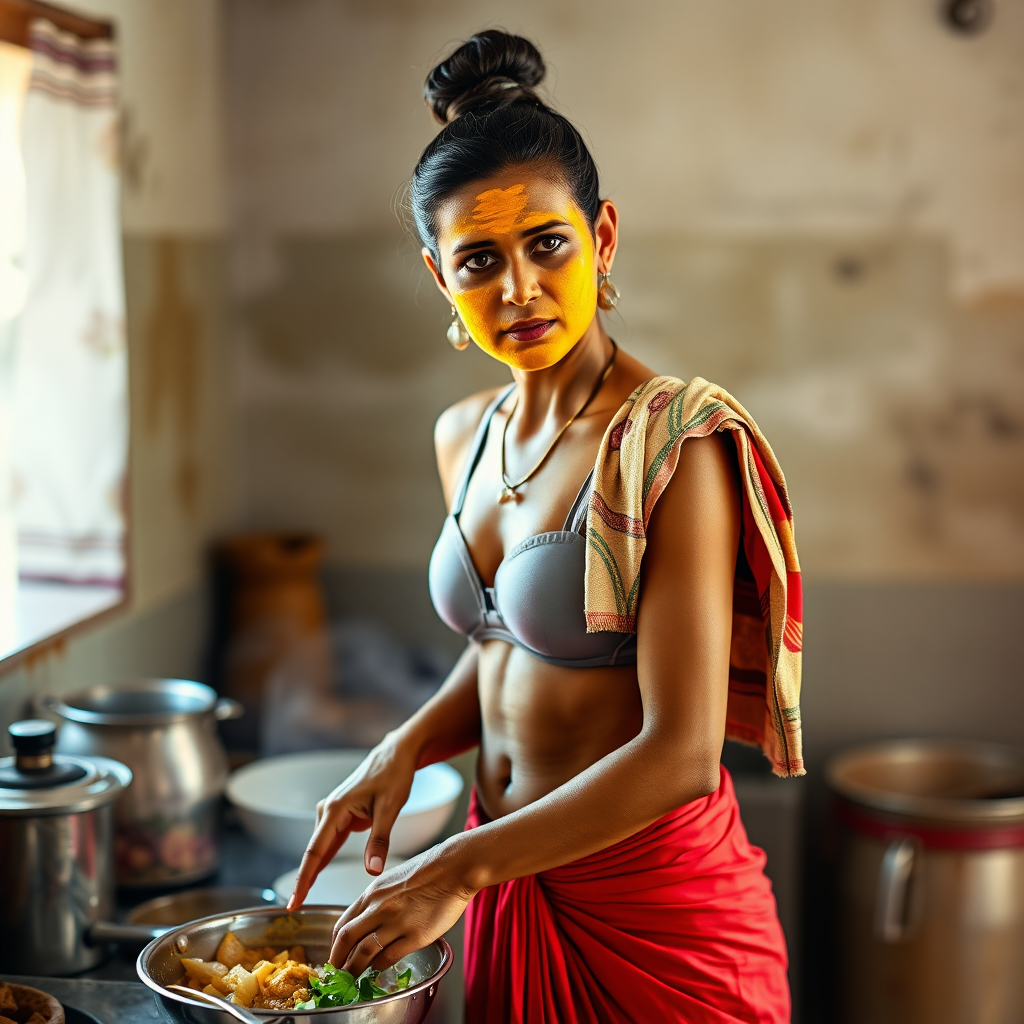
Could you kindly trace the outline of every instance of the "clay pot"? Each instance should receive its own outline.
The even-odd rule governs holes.
[[[299,684],[323,685],[322,675],[330,671],[327,647],[325,601],[318,575],[324,552],[323,542],[315,536],[299,534],[251,534],[234,536],[220,543],[217,554],[230,575],[229,632],[223,665],[225,694],[242,703],[247,713],[225,732],[231,747],[255,750],[267,680],[284,666],[301,662],[304,678]]]

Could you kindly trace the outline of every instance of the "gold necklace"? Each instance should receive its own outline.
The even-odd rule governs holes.
[[[558,441],[571,424],[582,414],[596,396],[613,368],[617,351],[617,344],[611,339],[612,353],[588,397],[582,405],[558,431],[536,464],[521,479],[514,483],[507,478],[505,467],[505,454],[507,430],[518,404],[519,393],[503,428],[501,442],[501,476],[504,485],[498,496],[498,504],[504,504],[517,498],[516,490],[531,478],[544,463]]]

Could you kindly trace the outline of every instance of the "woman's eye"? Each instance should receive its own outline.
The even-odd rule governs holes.
[[[463,262],[462,267],[466,269],[479,271],[487,268],[497,261],[489,253],[476,253],[469,257]]]
[[[563,237],[555,235],[545,236],[539,239],[533,251],[545,254],[550,254],[559,250],[566,241]]]

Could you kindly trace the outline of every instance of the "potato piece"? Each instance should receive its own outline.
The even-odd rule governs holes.
[[[0,1024],[18,1024],[14,1020],[8,1017],[0,1015]],[[17,1007],[12,1008],[12,1012],[15,1008]]]
[[[261,991],[263,990],[267,981],[270,977],[277,969],[277,965],[267,960],[262,960],[253,967],[252,973],[257,979]]]
[[[11,988],[5,983],[0,980],[0,1011],[15,1011],[18,1007]]]
[[[48,1018],[36,1010],[25,1022],[25,1024],[48,1024]]]
[[[262,960],[271,961],[278,951],[272,946],[265,946],[253,951],[258,952]]]
[[[242,963],[254,956],[253,951],[249,950],[232,932],[228,931],[219,945],[214,959],[222,964],[229,970]],[[256,955],[251,961],[252,966],[260,958]]]
[[[259,985],[256,977],[240,964],[234,967],[225,975],[223,982],[235,997],[235,1001],[244,1006],[249,1006],[259,991]]]
[[[289,958],[287,949],[285,949],[275,955],[271,958],[271,962],[277,965],[285,964]]]
[[[276,999],[287,999],[299,988],[307,987],[308,979],[316,974],[316,970],[305,964],[288,961],[275,972],[265,985],[264,991],[269,998]]]
[[[212,985],[207,985],[200,991],[222,998],[226,995]]]
[[[198,959],[182,958],[181,962],[186,972],[190,983],[189,987],[197,987],[191,984],[192,980],[198,982],[198,987],[200,989],[207,985],[212,985],[223,995],[230,991],[224,985],[224,977],[228,974],[228,969],[223,963],[216,961],[207,962]]]
[[[306,963],[307,959],[304,946],[300,945],[297,945],[290,948],[288,952],[288,959],[300,963]]]

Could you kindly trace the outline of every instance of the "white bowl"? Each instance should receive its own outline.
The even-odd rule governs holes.
[[[361,894],[374,878],[366,872],[361,860],[347,860],[331,863],[323,869],[314,882],[305,900],[306,904],[315,905],[348,906]],[[296,868],[279,876],[271,885],[276,896],[287,901],[293,890],[300,869]],[[388,855],[386,867],[391,868],[404,862],[404,858]]]
[[[245,829],[264,846],[295,860],[301,859],[314,828],[316,805],[357,768],[368,752],[361,750],[330,750],[305,752],[260,759],[234,771],[227,781],[226,796],[235,805]],[[463,789],[463,779],[455,769],[443,762],[417,770],[410,794],[392,830],[389,852],[397,856],[408,856],[426,848],[443,830]],[[368,831],[353,832],[339,850],[338,857],[361,858],[369,835]]]

